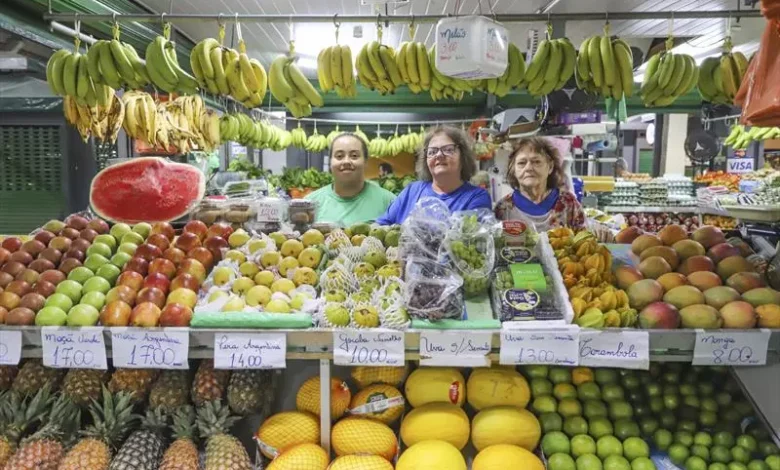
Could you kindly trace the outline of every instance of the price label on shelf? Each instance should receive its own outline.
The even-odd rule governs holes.
[[[358,366],[390,366],[394,367],[403,366],[405,361],[404,333],[396,330],[387,330],[373,329],[371,330],[364,330],[334,331],[334,361],[335,365]]]
[[[44,366],[55,368],[107,369],[106,351],[102,327],[65,328],[55,327],[42,327],[41,331],[43,362]]]
[[[583,329],[580,333],[579,352],[579,364],[583,366],[596,367],[614,367],[645,370],[649,369],[649,336],[647,331],[635,331],[619,330],[615,331]]]
[[[432,331],[421,331],[419,348],[420,352],[420,365],[425,366],[483,367],[489,367],[491,362],[488,356],[491,350],[491,342],[492,334],[488,332],[450,331]]]
[[[540,364],[570,366],[577,366],[579,358],[579,328],[563,328],[550,330],[534,329],[502,329],[501,336],[500,364],[506,365],[521,364]]]
[[[732,331],[717,331],[697,329],[692,365],[735,366],[753,366],[766,365],[768,345],[771,334],[767,329],[740,332]]]
[[[10,365],[15,366],[19,364],[21,356],[22,344],[22,332],[18,330],[0,330],[0,365]]]
[[[214,365],[216,369],[281,369],[286,368],[286,333],[216,333],[214,341]]]
[[[113,359],[114,368],[189,369],[188,361],[189,347],[189,333],[187,329],[178,329],[168,328],[160,330],[147,330],[140,328],[111,328]]]

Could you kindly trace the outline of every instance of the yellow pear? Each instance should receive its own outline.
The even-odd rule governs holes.
[[[263,285],[256,285],[248,290],[246,293],[245,298],[247,305],[251,306],[255,306],[260,305],[265,306],[271,299],[272,294],[271,290],[267,287]]]
[[[291,291],[296,287],[293,281],[284,278],[274,281],[271,287],[272,292],[281,292],[287,294]]]
[[[244,294],[250,289],[255,286],[254,282],[251,278],[247,277],[241,277],[234,282],[231,289],[233,293],[238,294]]]
[[[308,247],[324,243],[324,235],[319,230],[313,229],[309,229],[301,236],[301,240],[304,246],[304,247]]]
[[[226,252],[224,258],[232,260],[240,265],[246,261],[246,256],[240,251],[234,249]]]
[[[266,248],[267,244],[267,241],[263,239],[258,239],[257,238],[250,240],[250,241],[247,246],[247,250],[248,249],[250,253],[254,253],[260,250]]]
[[[287,256],[297,257],[301,252],[304,248],[303,244],[297,240],[291,239],[284,242],[281,246],[280,250],[283,257],[289,257]]]
[[[213,279],[214,285],[219,286],[225,285],[232,280],[234,275],[232,270],[228,267],[222,266],[215,269],[213,275]]]
[[[260,261],[262,265],[266,268],[272,267],[278,265],[282,258],[281,254],[277,251],[268,251],[263,254]]]
[[[236,311],[241,311],[246,305],[244,301],[241,297],[236,296],[232,296],[228,302],[222,307],[221,311],[225,312]]]
[[[315,286],[317,282],[317,273],[312,269],[308,267],[299,267],[294,271],[293,278],[293,282],[298,286],[305,284]]]
[[[227,297],[229,295],[227,292],[220,290],[216,290],[210,294],[208,298],[208,302],[211,303],[223,297]]]
[[[248,277],[252,278],[259,272],[259,268],[254,262],[250,261],[246,261],[240,265],[239,270],[242,275]]]
[[[240,228],[235,231],[229,236],[228,240],[228,244],[233,248],[242,247],[252,237],[244,230]]]
[[[265,287],[270,287],[274,280],[275,276],[273,272],[266,270],[261,271],[254,276],[254,282],[258,285],[267,286]]]
[[[299,267],[299,262],[295,257],[290,256],[283,258],[279,265],[279,271],[282,276],[286,276],[289,269],[291,269]]]
[[[300,266],[303,266],[311,268],[316,268],[319,264],[322,257],[322,253],[318,249],[311,247],[303,249],[297,258],[299,262]]]

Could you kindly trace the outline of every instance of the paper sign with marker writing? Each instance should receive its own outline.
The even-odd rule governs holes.
[[[22,344],[22,332],[18,330],[0,330],[0,365],[10,365],[15,366],[19,364],[21,356]]]
[[[446,331],[421,331],[420,336],[420,365],[425,366],[485,367],[490,367],[490,359],[488,355],[491,350],[491,344],[492,334],[488,332]]]
[[[334,363],[338,365],[359,366],[403,366],[405,360],[404,333],[396,330],[385,330],[374,329],[366,330],[334,331]]]
[[[189,332],[185,329],[146,330],[141,328],[111,328],[113,362],[115,367],[128,368],[183,369],[188,369],[189,339]]]
[[[282,333],[267,334],[263,333],[219,333],[215,333],[214,347],[214,365],[216,369],[282,369],[286,367],[286,334]]]
[[[42,327],[41,334],[42,342],[43,362],[44,366],[56,368],[107,369],[106,351],[102,327],[65,328],[55,327]]]
[[[570,366],[576,366],[578,363],[579,327],[546,330],[542,329],[502,329],[501,336],[500,364],[506,365],[521,364],[540,364]]]
[[[649,336],[647,331],[611,331],[583,329],[580,333],[579,356],[579,362],[580,366],[601,367],[614,367],[645,370],[649,369]]]
[[[741,332],[731,331],[715,331],[696,329],[696,340],[692,365],[737,366],[757,366],[766,364],[768,345],[771,333],[768,329]]]

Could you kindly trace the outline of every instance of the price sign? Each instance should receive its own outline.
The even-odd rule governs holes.
[[[275,369],[286,368],[286,337],[285,333],[275,334],[233,333],[216,333],[214,343],[214,363],[216,369]]]
[[[137,328],[111,328],[113,359],[114,367],[121,368],[188,369],[189,333],[186,329],[178,329],[168,328],[161,330],[148,330]]]
[[[519,364],[540,364],[570,366],[577,366],[579,358],[579,328],[562,328],[548,330],[532,329],[524,330],[520,329],[502,330],[501,337],[500,364],[508,365]]]
[[[0,365],[10,365],[15,366],[19,364],[21,356],[22,342],[22,332],[18,330],[0,330]]]
[[[106,353],[102,327],[65,328],[55,327],[42,327],[41,334],[42,342],[43,362],[44,366],[56,368],[107,369]]]
[[[741,366],[766,365],[768,345],[771,333],[766,328],[758,331],[743,332],[725,331],[710,331],[697,329],[692,365]]]
[[[388,366],[399,367],[405,364],[404,332],[393,330],[372,329],[372,330],[334,331],[334,361],[335,365],[359,366]]]
[[[645,370],[649,369],[649,336],[647,331],[629,331],[623,330],[613,331],[584,329],[580,332],[579,355],[579,364],[583,366],[598,367],[616,367],[630,369],[640,369]]]
[[[492,334],[485,332],[453,331],[423,331],[420,335],[420,365],[425,366],[485,367],[490,367],[490,358],[486,355],[490,354]]]

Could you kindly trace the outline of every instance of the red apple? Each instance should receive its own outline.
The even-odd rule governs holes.
[[[229,245],[226,239],[218,236],[211,236],[205,240],[204,245],[212,254],[215,262],[217,262],[221,260],[224,253],[229,249]]]
[[[207,248],[203,247],[197,247],[187,252],[187,257],[195,259],[201,262],[208,272],[213,266],[214,264],[214,257],[212,253]]]
[[[117,280],[117,286],[126,286],[130,288],[135,292],[138,292],[143,286],[144,281],[144,277],[139,273],[135,271],[125,271],[121,273]]]
[[[144,288],[149,287],[154,287],[159,289],[165,294],[167,294],[170,285],[170,281],[167,276],[163,273],[158,272],[152,273],[150,272],[146,277],[144,281]]]
[[[26,242],[22,245],[22,250],[27,252],[34,257],[36,257],[47,247],[44,243],[37,239],[33,239]]]
[[[168,240],[172,241],[175,235],[175,231],[173,227],[170,223],[166,222],[158,222],[153,225],[151,231],[151,235],[159,233],[165,235]]]
[[[191,309],[187,306],[176,303],[172,303],[165,306],[162,310],[159,320],[160,326],[181,327],[189,326],[193,313]]]
[[[23,271],[26,267],[25,265],[17,261],[10,260],[4,264],[2,268],[2,271],[9,274],[14,277]]]
[[[5,249],[12,253],[18,251],[22,247],[23,243],[21,239],[17,237],[9,237],[5,239],[0,243],[0,247]]]
[[[80,233],[80,230],[72,227],[66,227],[60,232],[60,236],[61,235],[68,238],[72,240],[74,240],[78,238]]]
[[[76,214],[72,214],[64,220],[65,224],[77,230],[82,230],[87,227],[88,221],[85,217]]]
[[[76,250],[84,252],[86,252],[89,247],[91,246],[91,242],[81,238],[78,239],[74,240],[73,240],[70,247],[71,250]]]
[[[32,262],[34,258],[32,254],[23,250],[19,250],[11,254],[9,258],[9,262],[18,262],[24,265],[28,265]]]
[[[55,248],[50,247],[45,249],[44,249],[38,257],[38,259],[45,259],[50,261],[55,264],[59,263],[63,257],[63,253]]]
[[[196,278],[190,274],[186,273],[183,273],[176,276],[171,282],[170,287],[170,291],[173,291],[179,288],[186,288],[191,290],[197,293],[199,289],[200,284]]]
[[[5,292],[10,292],[22,297],[31,291],[31,285],[25,281],[21,280],[14,280],[5,287]]]
[[[178,248],[174,247],[168,247],[163,253],[163,258],[167,259],[173,262],[177,267],[186,257],[186,253],[182,250]]]
[[[66,279],[66,274],[59,270],[52,269],[44,272],[38,277],[38,282],[43,282],[41,281],[49,282],[56,286],[61,282]]]
[[[72,248],[63,256],[63,260],[66,259],[70,258],[75,259],[81,262],[83,262],[86,257],[85,253],[86,252]]]
[[[58,269],[67,275],[71,271],[77,267],[82,266],[82,262],[75,258],[67,258],[62,261],[58,267]]]
[[[0,271],[0,288],[5,288],[8,284],[14,280],[14,276],[4,271]]]
[[[52,283],[47,281],[43,281],[39,279],[40,280],[33,285],[32,292],[34,292],[41,295],[45,298],[47,298],[53,294],[56,290],[56,286]]]
[[[11,252],[4,248],[0,248],[0,266],[1,266],[10,258]]]
[[[160,250],[166,250],[170,246],[170,242],[164,234],[158,233],[156,234],[150,235],[146,241],[146,243],[154,245],[160,248]]]
[[[114,300],[116,301],[109,302],[104,306],[100,313],[100,323],[105,326],[128,326],[130,322],[130,318],[132,313],[132,309],[130,305],[120,300]]]
[[[55,234],[49,231],[45,230],[42,230],[35,234],[34,239],[39,241],[43,243],[46,247],[55,236]]]
[[[109,233],[109,226],[107,222],[99,218],[96,218],[91,220],[87,223],[87,227],[95,231],[99,234]]]
[[[27,268],[16,276],[15,280],[19,281],[23,281],[31,286],[37,281],[39,277],[39,273],[37,271]]]
[[[217,222],[209,227],[207,233],[207,237],[217,236],[227,240],[231,233],[232,235],[233,229],[230,224],[223,222]]]
[[[195,259],[191,258],[186,258],[179,267],[177,274],[187,273],[190,274],[198,280],[202,284],[206,277],[206,270],[203,264],[199,261]]]
[[[136,301],[137,305],[150,302],[155,305],[161,308],[165,305],[166,297],[165,293],[158,288],[154,287],[145,287],[138,293],[136,297]]]
[[[123,270],[126,271],[133,271],[138,273],[145,277],[148,271],[149,262],[141,257],[133,257],[126,263]]]
[[[93,241],[98,234],[95,230],[88,228],[84,228],[86,229],[81,230],[79,234],[79,238],[84,239],[90,242],[94,242]]]
[[[159,320],[161,313],[160,307],[150,302],[144,302],[138,304],[133,308],[128,322],[133,326],[138,327],[154,327],[158,325]]]
[[[135,290],[129,286],[125,285],[118,285],[111,289],[106,295],[106,303],[109,303],[118,300],[123,302],[127,304],[132,307],[135,303],[137,295]]]
[[[33,292],[31,292],[26,294],[21,298],[19,307],[27,308],[37,313],[44,305],[46,298],[40,294]]]
[[[10,310],[6,316],[5,323],[9,325],[21,325],[19,326],[33,325],[36,313],[31,310],[26,308],[19,307]]]
[[[142,258],[149,262],[150,262],[156,258],[162,257],[162,252],[161,248],[155,245],[149,243],[145,243],[138,246],[134,256]]]
[[[30,263],[28,268],[38,273],[41,273],[55,268],[57,266],[53,262],[47,259],[43,258],[39,258]]]
[[[8,310],[8,311],[12,310],[18,306],[21,300],[20,296],[12,292],[6,291],[0,293],[0,306]]]
[[[165,258],[157,258],[151,262],[149,266],[149,274],[156,273],[162,273],[169,279],[173,278],[176,272],[176,268],[175,264],[171,261]]]
[[[69,238],[62,236],[57,236],[52,239],[49,243],[49,247],[54,248],[62,252],[66,252],[70,249],[72,242]]]
[[[208,228],[205,223],[197,219],[193,219],[186,224],[183,229],[183,232],[194,233],[198,236],[202,242],[206,237],[206,233],[208,232]]]
[[[184,232],[176,238],[175,242],[175,246],[187,252],[188,252],[197,247],[201,246],[201,241],[197,234],[188,232]]]

